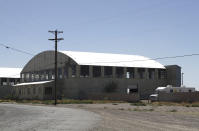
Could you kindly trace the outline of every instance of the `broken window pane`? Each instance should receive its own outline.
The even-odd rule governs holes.
[[[64,70],[64,78],[68,78],[68,67],[65,67]]]
[[[80,67],[80,77],[89,77],[89,66],[85,65],[81,66]]]
[[[58,78],[62,79],[62,69],[60,68],[58,68]]]
[[[1,78],[1,85],[7,85],[7,79],[5,78]]]
[[[126,78],[134,78],[134,68],[128,67],[127,70]]]
[[[122,67],[116,67],[116,77],[118,78],[122,78],[124,73],[124,68]]]
[[[112,77],[113,71],[112,72],[112,67],[106,66],[104,68],[104,76],[107,77]]]
[[[148,70],[149,75],[148,73],[149,77],[148,75],[149,79],[155,79],[155,69],[148,69]]]
[[[162,69],[159,69],[158,72],[158,78],[161,79],[165,79],[166,77],[166,70]]]
[[[76,65],[72,65],[71,67],[72,71],[72,77],[76,77]]]
[[[93,77],[101,77],[101,67],[99,66],[93,66]]]
[[[138,74],[140,79],[144,79],[145,69],[143,68],[138,68]]]

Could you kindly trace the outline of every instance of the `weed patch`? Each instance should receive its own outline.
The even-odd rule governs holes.
[[[146,106],[146,104],[141,102],[137,102],[139,103],[132,103],[129,105],[136,106]]]

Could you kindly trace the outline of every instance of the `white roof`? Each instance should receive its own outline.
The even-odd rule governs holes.
[[[29,85],[42,84],[52,82],[53,80],[49,81],[44,81],[32,82],[22,83],[14,85],[15,86]]]
[[[163,65],[156,61],[152,60],[149,58],[143,56],[133,55],[116,54],[104,53],[99,53],[85,52],[67,51],[60,51],[60,52],[65,54],[70,57],[76,62],[80,65],[87,65],[104,66],[109,66],[126,67],[133,67],[150,68],[156,68],[165,69],[165,67]]]
[[[0,67],[0,77],[3,78],[1,77],[6,78],[20,78],[20,73],[22,70],[22,68],[12,68]]]

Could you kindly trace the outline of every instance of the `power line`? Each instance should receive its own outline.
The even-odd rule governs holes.
[[[199,53],[195,53],[197,54],[189,54],[183,55],[173,56],[161,57],[148,59],[138,60],[134,60],[124,61],[120,61],[108,62],[110,61],[105,62],[101,62],[87,63],[82,63],[84,64],[88,64],[101,63],[114,63],[127,62],[134,62],[145,61],[156,60],[167,59],[171,59],[183,57],[197,56],[199,56]]]
[[[0,46],[7,48],[5,49],[10,49],[14,51],[18,52],[29,55],[34,56],[34,54],[28,52],[23,50],[12,47],[4,44],[0,43]]]
[[[199,56],[199,53],[195,53],[193,54],[188,54],[182,55],[172,56],[160,57],[148,59],[140,60],[135,60],[123,61],[119,61],[109,62],[111,61],[101,62],[88,63],[84,63],[82,64],[87,64],[102,63],[113,63],[128,62],[135,62],[144,61],[155,60],[170,59],[178,58],[187,57],[195,56]],[[23,50],[12,47],[9,46],[4,44],[0,43],[0,46],[2,46],[6,48],[6,49],[10,49],[21,53],[29,55],[34,56],[34,54],[27,52]],[[51,38],[50,40],[52,40]],[[61,38],[60,40],[62,40]],[[61,64],[63,64],[62,62]]]

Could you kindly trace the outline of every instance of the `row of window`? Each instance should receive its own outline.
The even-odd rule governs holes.
[[[90,76],[91,74],[93,78],[94,77],[103,77],[101,76],[108,77],[113,77],[113,67],[107,67],[109,66],[104,67],[104,71],[101,70],[103,69],[99,66],[92,66],[92,68],[90,71],[89,66],[84,65],[86,66],[80,66],[79,76],[85,78]],[[54,69],[50,69],[52,70],[39,71],[41,72],[27,73],[21,74],[22,81],[24,82],[35,81],[50,80],[54,79]],[[126,78],[130,79],[131,78],[135,78],[135,68],[126,68],[126,75],[123,67],[116,67],[115,70],[115,76],[118,78]],[[147,79],[155,79],[155,69],[148,69],[148,75],[149,76],[145,76],[145,72],[147,71],[145,68],[138,68],[137,71],[137,75],[136,77],[140,79],[143,79],[147,77]],[[68,78],[69,75],[68,68],[58,68],[57,74],[58,72],[58,78],[60,79],[64,78]],[[158,79],[165,79],[166,77],[166,71],[161,69],[159,69],[158,72]],[[71,67],[71,77],[76,77],[76,67],[75,65]],[[92,71],[91,73],[89,72]]]
[[[0,78],[0,86],[13,85],[20,83],[20,79],[18,78]]]

